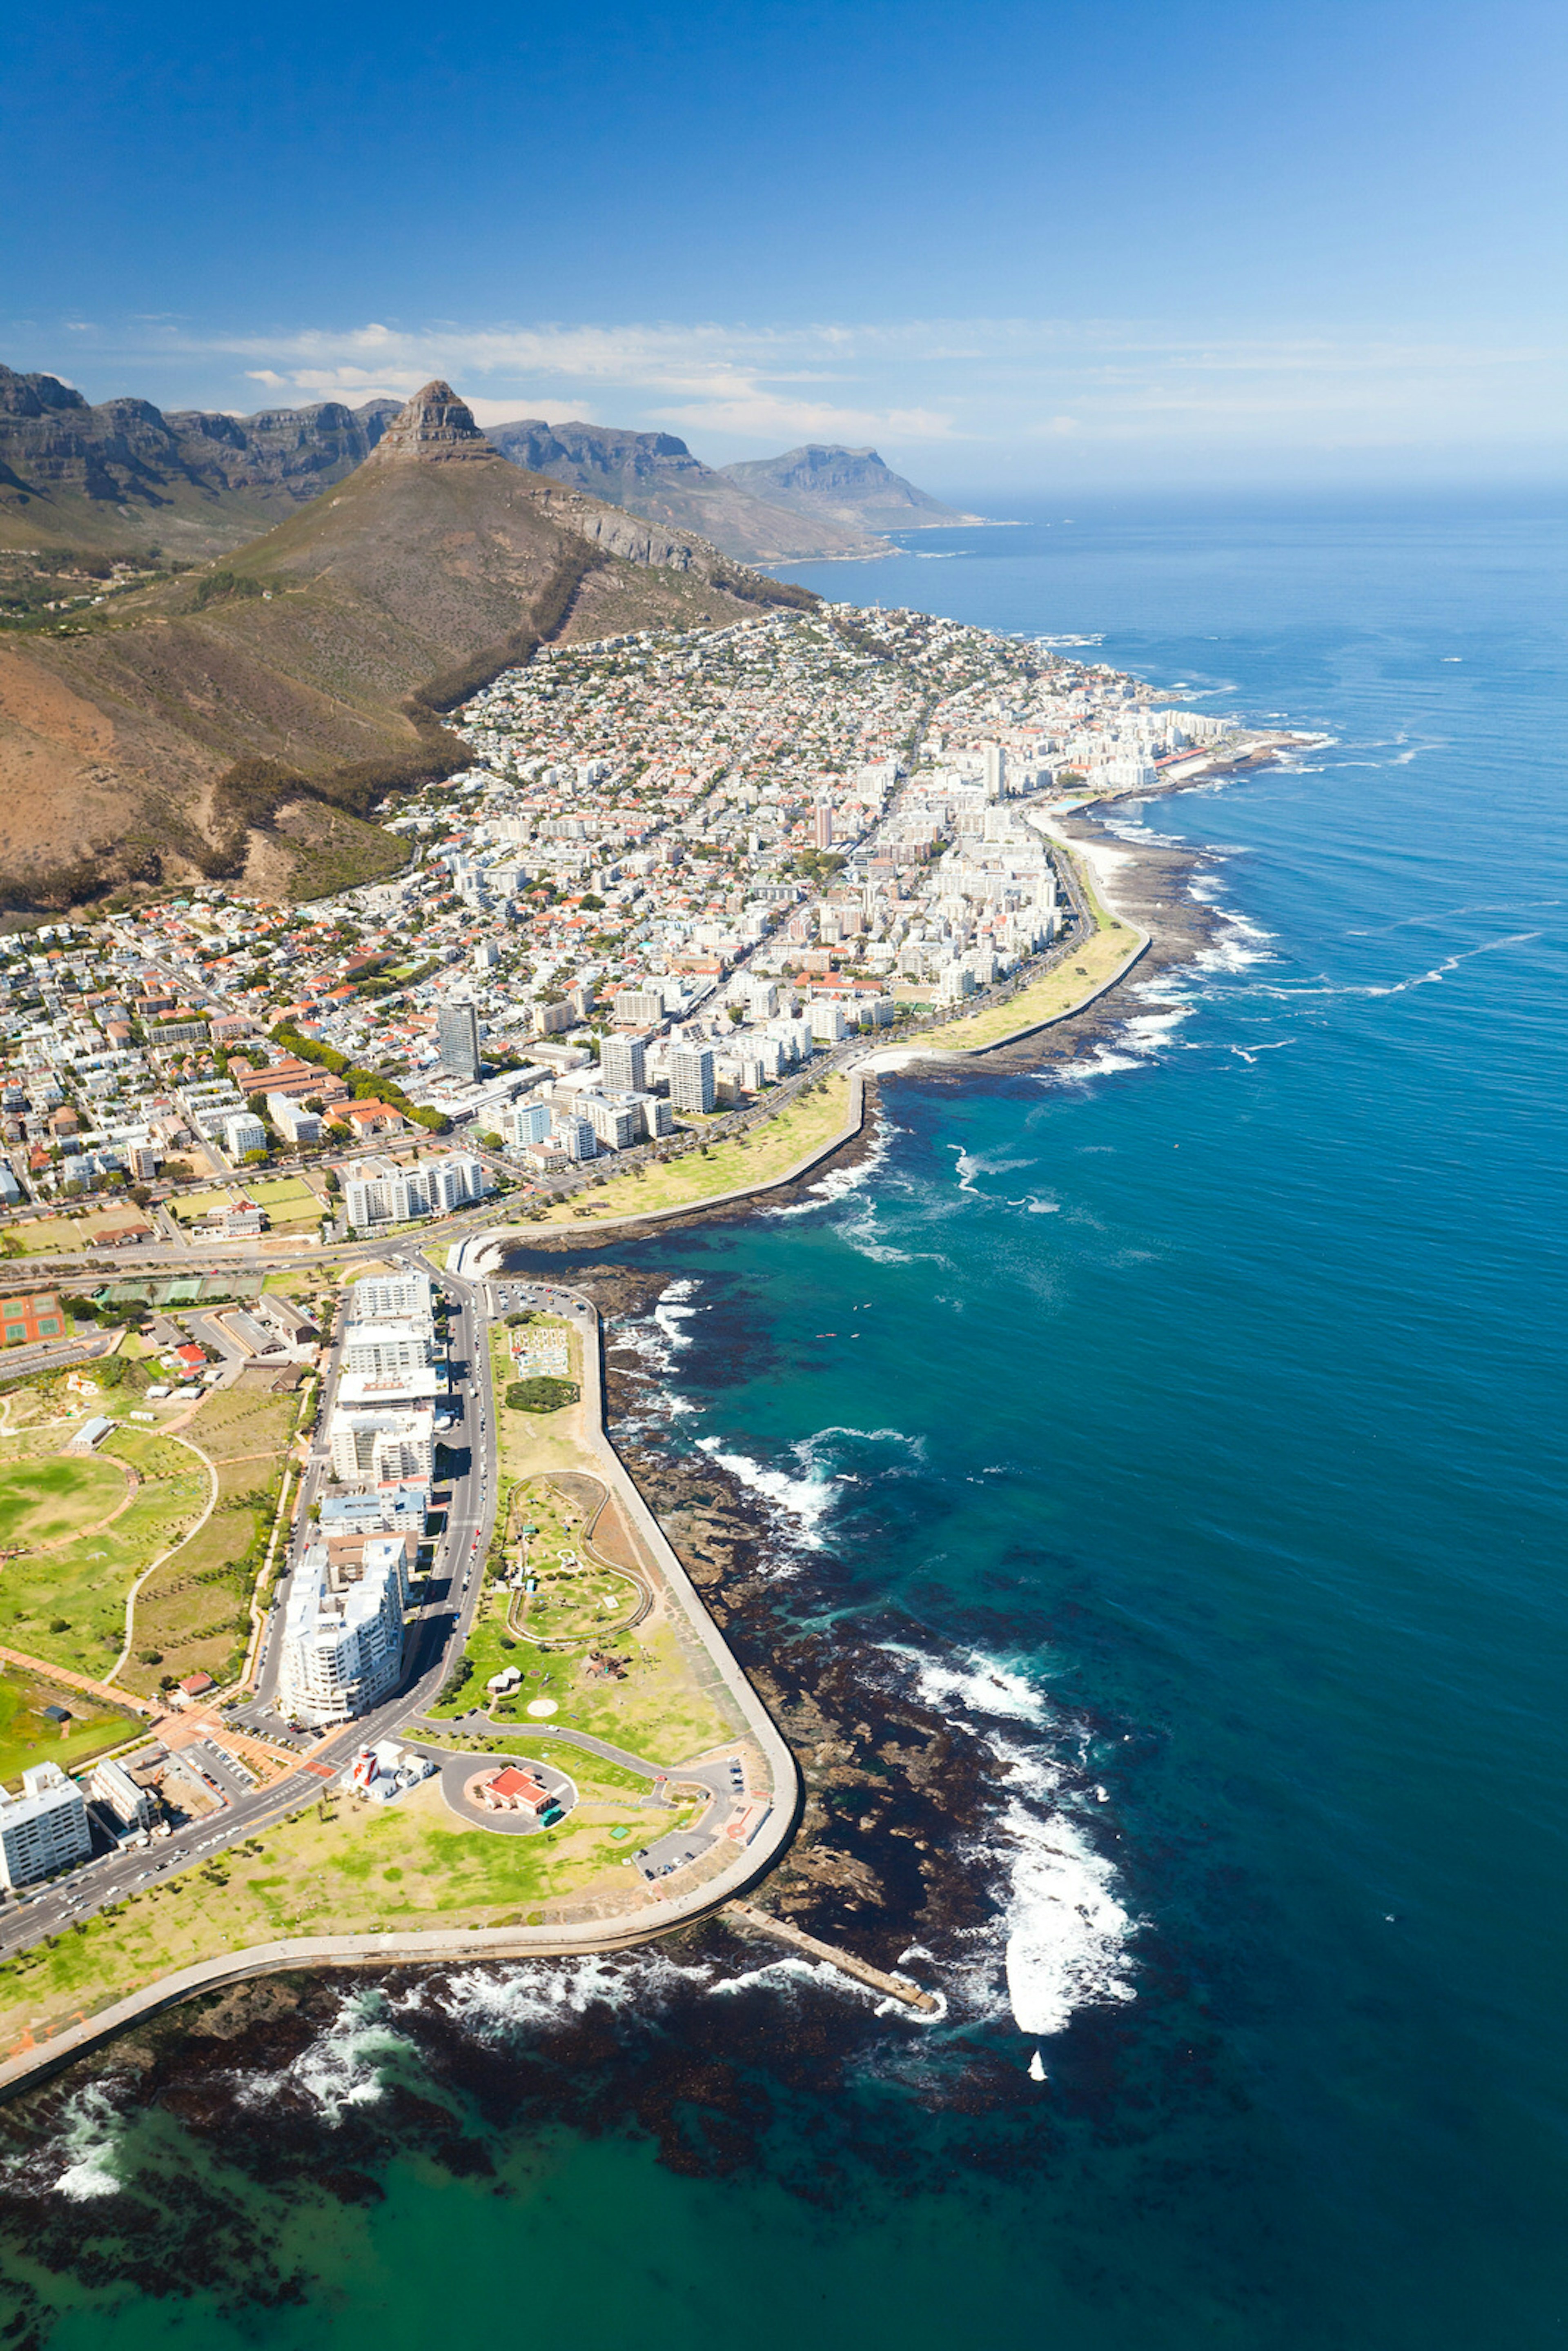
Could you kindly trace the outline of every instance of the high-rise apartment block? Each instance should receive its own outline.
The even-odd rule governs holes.
[[[436,1033],[442,1069],[466,1082],[477,1081],[481,1071],[477,1012],[472,1004],[444,1002],[438,1007]]]
[[[716,1099],[714,1055],[710,1049],[692,1046],[674,1047],[669,1055],[670,1097],[674,1111],[706,1113],[713,1111]]]
[[[404,1611],[407,1605],[406,1546],[400,1537],[370,1537],[364,1541],[359,1560],[334,1559],[324,1542],[310,1546],[295,1573],[284,1622],[278,1698],[281,1708],[319,1726],[345,1721],[370,1709],[395,1689],[401,1672]]]
[[[489,1184],[483,1162],[465,1155],[453,1154],[404,1165],[379,1166],[365,1163],[343,1178],[343,1201],[350,1225],[361,1230],[382,1223],[402,1223],[432,1214],[443,1214],[482,1197]]]
[[[605,1039],[601,1050],[601,1084],[606,1092],[643,1092],[646,1085],[645,1063],[646,1050],[645,1040],[641,1037],[611,1035]]]
[[[11,1888],[31,1884],[89,1856],[92,1836],[82,1791],[54,1762],[47,1761],[23,1771],[23,1793],[15,1797],[0,1788],[0,1884]]]

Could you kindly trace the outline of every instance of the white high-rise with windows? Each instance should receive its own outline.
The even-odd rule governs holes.
[[[82,1790],[50,1761],[23,1771],[23,1793],[14,1796],[0,1788],[0,1883],[12,1888],[30,1884],[89,1857],[92,1837]]]
[[[373,1708],[394,1690],[401,1674],[404,1613],[408,1600],[404,1544],[398,1539],[367,1537],[359,1563],[334,1563],[325,1544],[312,1545],[295,1572],[284,1625],[277,1701],[284,1710],[319,1726],[345,1721]]]
[[[333,1476],[340,1481],[350,1483],[428,1482],[434,1476],[434,1410],[430,1404],[340,1406],[331,1416],[329,1439]]]
[[[674,1111],[707,1114],[715,1108],[716,1094],[714,1053],[706,1047],[683,1046],[673,1048],[669,1055],[670,1097]]]

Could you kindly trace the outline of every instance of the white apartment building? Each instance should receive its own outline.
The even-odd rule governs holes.
[[[340,1406],[332,1414],[329,1439],[333,1476],[343,1482],[427,1482],[433,1478],[435,1430],[434,1405]]]
[[[551,1116],[549,1106],[544,1102],[529,1102],[514,1106],[502,1118],[503,1138],[515,1149],[521,1150],[531,1144],[542,1143],[550,1133]]]
[[[428,1322],[433,1316],[433,1284],[430,1275],[412,1269],[401,1273],[366,1276],[352,1283],[349,1300],[350,1319],[356,1324],[382,1322]]]
[[[105,1806],[128,1829],[151,1829],[157,1816],[157,1808],[152,1792],[138,1783],[121,1763],[112,1758],[106,1758],[94,1766],[88,1780],[88,1792],[93,1801]]]
[[[91,1835],[85,1799],[79,1787],[51,1761],[24,1771],[22,1793],[16,1797],[0,1789],[0,1883],[10,1889],[30,1884],[89,1857]]]
[[[395,1539],[367,1539],[359,1566],[332,1562],[325,1544],[312,1545],[295,1572],[284,1624],[277,1701],[284,1710],[319,1726],[341,1722],[365,1712],[392,1692],[401,1674],[404,1613],[408,1598],[402,1543]]]
[[[267,1096],[267,1113],[285,1140],[292,1144],[315,1144],[320,1141],[323,1123],[319,1114],[305,1109],[301,1103],[284,1094],[275,1092]]]
[[[577,1097],[579,1115],[588,1119],[599,1146],[617,1151],[629,1149],[642,1138],[643,1120],[635,1103],[624,1096],[581,1092]]]
[[[689,1046],[673,1047],[668,1057],[671,1103],[674,1111],[707,1113],[714,1109],[716,1098],[714,1055],[710,1049]]]
[[[231,1160],[243,1161],[247,1153],[254,1150],[267,1151],[267,1140],[266,1128],[260,1118],[251,1112],[246,1111],[226,1117],[224,1127],[225,1149]]]
[[[646,1087],[646,1040],[641,1037],[609,1035],[603,1040],[600,1068],[601,1084],[607,1092],[643,1092]]]
[[[430,1215],[445,1213],[483,1196],[488,1184],[484,1164],[476,1158],[455,1154],[401,1165],[384,1165],[375,1168],[365,1163],[343,1176],[343,1197],[349,1224],[359,1230],[382,1223],[402,1223]]]
[[[357,1321],[349,1327],[344,1339],[343,1367],[347,1372],[382,1374],[425,1368],[434,1362],[434,1336],[432,1323],[413,1321],[399,1322],[388,1321],[361,1324]]]

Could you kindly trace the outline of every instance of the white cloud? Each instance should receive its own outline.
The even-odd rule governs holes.
[[[357,327],[204,337],[179,321],[137,323],[133,350],[139,366],[235,368],[279,400],[405,398],[433,376],[450,380],[484,423],[532,415],[677,430],[708,458],[765,451],[808,439],[873,444],[903,453],[966,449],[966,466],[993,453],[1071,444],[1075,468],[1092,463],[1097,447],[1117,466],[1134,447],[1222,464],[1229,451],[1546,446],[1561,435],[1565,373],[1563,350],[1503,335],[1466,345],[1439,336],[1309,332],[1293,324],[1274,334],[1216,334],[1199,321],[1027,319],[813,322],[791,327],[706,321],[514,325],[370,321]]]

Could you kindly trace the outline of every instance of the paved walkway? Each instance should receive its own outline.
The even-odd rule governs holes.
[[[80,1675],[71,1670],[29,1655],[0,1646],[0,1661],[32,1670],[49,1679],[86,1693],[119,1709],[131,1709],[145,1716],[152,1716],[157,1710],[152,1704],[126,1691]]]

